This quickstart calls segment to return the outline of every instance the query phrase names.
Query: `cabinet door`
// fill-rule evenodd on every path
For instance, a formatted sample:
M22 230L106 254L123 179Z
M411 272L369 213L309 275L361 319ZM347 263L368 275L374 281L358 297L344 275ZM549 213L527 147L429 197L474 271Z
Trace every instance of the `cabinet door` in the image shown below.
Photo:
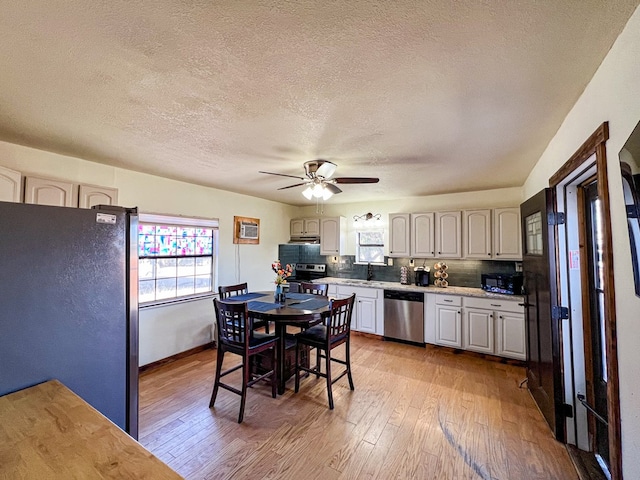
M494 315L493 311L486 310L472 309L465 308L464 316L465 320L463 329L464 333L464 348L473 351L490 354L494 354Z
M341 255L344 248L343 227L344 217L336 217L334 218L324 218L320 220L320 255Z
M522 260L522 255L520 211L518 207L514 208L508 208L494 209L493 214L493 228L494 258L498 260Z
M475 210L464 212L463 234L464 258L485 259L490 259L492 247L491 242L492 235L491 226L491 210Z
M461 223L461 211L453 212L436 212L436 247L437 257L444 258L461 258L462 254Z
M304 219L292 219L290 222L290 236L293 237L297 237L302 236L304 235L305 221Z
M496 354L501 356L513 358L522 360L526 360L526 344L524 315L518 313L496 312L497 317L496 329L497 327L497 339Z
M389 257L410 257L410 214L389 214Z
M354 308L355 307L357 311L357 330L370 333L376 333L376 300L371 298L361 297L356 299Z
M117 205L118 190L113 188L85 185L79 185L79 193L78 206L81 208L90 208L96 205Z
M77 203L77 197L73 195L74 190L73 183L56 180L33 177L26 177L25 186L25 203L44 205L76 207Z
M460 309L457 307L452 307L444 305L436 305L436 344L460 348L462 347L461 328L461 320Z
M22 176L20 172L16 171L0 166L0 201L9 202L21 202L22 198Z
M312 218L310 219L306 219L304 228L305 230L305 235L313 236L317 236L320 235L320 219Z
M425 213L411 214L411 256L421 258L429 258L435 256L435 215L432 211Z

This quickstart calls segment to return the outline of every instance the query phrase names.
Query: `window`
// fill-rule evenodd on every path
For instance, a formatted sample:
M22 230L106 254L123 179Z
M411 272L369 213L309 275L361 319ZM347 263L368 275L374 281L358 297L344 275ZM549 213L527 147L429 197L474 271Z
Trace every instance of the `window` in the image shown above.
M217 243L217 221L141 214L138 229L139 285L139 302L156 304L179 299L211 294L215 284L214 278Z
M356 255L356 262L363 263L375 263L384 264L384 231L381 229L373 229L371 230L357 232Z

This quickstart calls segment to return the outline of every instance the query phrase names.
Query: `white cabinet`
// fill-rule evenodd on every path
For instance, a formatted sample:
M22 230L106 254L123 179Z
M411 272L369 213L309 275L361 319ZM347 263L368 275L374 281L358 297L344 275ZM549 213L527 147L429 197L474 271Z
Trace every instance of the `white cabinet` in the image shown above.
M465 210L463 214L463 242L464 258L473 259L483 259L481 260L491 259L492 255L492 240L491 217L491 210L486 209L484 210Z
M77 204L77 197L74 193L74 184L70 182L34 177L26 177L24 199L25 203L44 205L75 207Z
M520 219L520 211L518 207L512 208L499 208L493 210L493 255L496 260L522 260L521 224Z
M502 312L498 312L498 317L496 321L497 332L496 339L496 355L524 360L526 360L526 342L525 319L523 313Z
M346 298L355 293L356 296L352 316L351 328L357 331L376 334L383 335L383 290L379 289L362 287L355 287L344 285L338 285L337 290L337 298Z
M389 214L389 257L410 257L410 231L411 227L410 218L410 214Z
M332 217L328 218L322 218L320 221L320 237L321 241L320 246L320 255L340 255L344 254L345 248L345 239L346 221L345 217Z
M435 343L441 345L458 348L462 348L461 309L461 297L449 295L439 295L436 297L435 312L435 320L436 334Z
M320 219L316 218L303 218L301 219L292 219L290 222L290 237L316 236L320 236Z
M96 205L117 205L118 190L114 188L103 187L91 185L79 185L79 191L78 206L81 208L90 208Z
M493 311L470 308L464 308L464 323L463 327L464 335L464 349L483 353L494 354L494 316Z
M464 298L464 316L465 320L463 326L465 342L465 347L470 350L523 360L526 360L526 338L524 314L524 307L519 305L517 301L498 299L474 298ZM489 337L489 329L492 333Z
M16 171L0 166L0 201L9 202L21 202L22 198L22 176L20 172Z
M411 231L410 240L411 244L410 257L427 258L435 257L435 212L421 213L411 214Z
M436 256L439 258L462 258L462 247L461 228L462 218L461 211L451 211L449 212L436 212L435 216L436 236Z

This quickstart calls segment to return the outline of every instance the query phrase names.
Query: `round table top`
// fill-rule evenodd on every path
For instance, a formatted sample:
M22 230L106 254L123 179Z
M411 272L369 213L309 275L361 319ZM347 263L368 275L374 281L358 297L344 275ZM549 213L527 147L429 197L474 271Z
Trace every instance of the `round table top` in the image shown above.
M225 299L225 301L246 301L248 305L248 311L254 317L268 319L271 321L296 322L308 322L320 317L324 313L329 311L329 297L311 294L293 293L288 293L285 302L281 303L275 301L275 296L273 291L259 291ZM315 308L304 308L307 305Z

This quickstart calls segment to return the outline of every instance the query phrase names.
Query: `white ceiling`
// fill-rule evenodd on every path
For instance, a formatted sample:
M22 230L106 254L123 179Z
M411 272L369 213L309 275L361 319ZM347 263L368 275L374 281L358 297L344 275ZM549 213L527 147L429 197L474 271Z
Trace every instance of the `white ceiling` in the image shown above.
M89 2L74 0L0 0L0 139L102 163L297 205L307 204L299 188L277 191L296 180L257 173L262 170L303 176L303 162L321 157L337 163L336 176L378 176L381 182L373 185L346 185L329 202L348 202L496 188L521 185L640 1L632 0L445 1L441 0L228 1L182 0L153 2L134 0L106 0Z

